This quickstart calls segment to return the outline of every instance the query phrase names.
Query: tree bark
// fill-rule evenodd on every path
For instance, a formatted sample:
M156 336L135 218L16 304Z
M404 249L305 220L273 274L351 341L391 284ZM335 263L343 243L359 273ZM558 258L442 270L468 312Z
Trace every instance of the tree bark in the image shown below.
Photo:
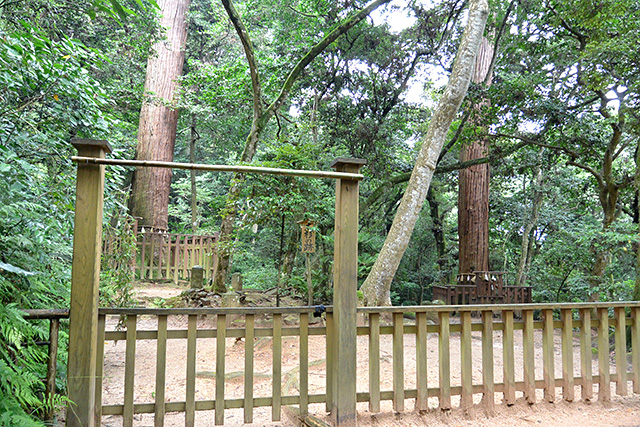
M437 160L452 122L466 94L473 71L477 52L481 42L488 13L488 4L486 0L471 0L468 22L461 41L448 84L434 112L415 164L412 174L388 235L370 273L361 288L364 295L366 305L390 305L390 286L409 241L425 199L436 167Z
M488 163L483 163L461 170L459 176L458 211L459 257L459 273L467 273L475 271L489 271L489 187L490 171ZM490 85L491 78L488 74L493 54L493 48L484 36L476 60L475 70L473 78L473 83ZM460 155L460 162L464 162L487 157L488 153L486 138L463 146ZM477 116L475 120L477 126L483 126L480 110L488 106L488 100L483 100L476 108Z
M157 54L148 58L145 85L145 91L150 95L143 102L140 115L136 160L173 161L178 115L178 110L172 106L178 85L178 79L182 74L185 56L184 49L188 28L185 16L190 6L190 0L158 0L162 13L161 24L166 30L167 39L157 42L154 46L154 50ZM132 215L141 217L140 225L165 231L168 227L168 214L169 192L171 180L171 169L163 168L139 168L134 173L131 201Z

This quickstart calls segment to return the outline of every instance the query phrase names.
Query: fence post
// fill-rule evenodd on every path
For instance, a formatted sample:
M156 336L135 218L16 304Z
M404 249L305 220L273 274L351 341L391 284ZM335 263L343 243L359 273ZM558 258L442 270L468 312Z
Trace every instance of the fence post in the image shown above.
M334 286L333 303L334 335L333 340L334 358L333 371L327 374L332 376L333 387L332 392L331 412L333 421L336 426L356 426L356 331L357 287L358 221L359 181L350 179L337 179L336 185L334 264ZM330 165L339 172L357 173L366 162L361 159L338 158Z
M69 338L68 379L68 395L70 402L67 406L66 427L90 427L95 425L95 395L97 340L98 296L102 234L104 175L104 166L93 164L85 164L79 163L77 171L77 184L72 269ZM103 140L74 139L70 142L77 149L80 156L104 158L106 154L112 152L108 142Z

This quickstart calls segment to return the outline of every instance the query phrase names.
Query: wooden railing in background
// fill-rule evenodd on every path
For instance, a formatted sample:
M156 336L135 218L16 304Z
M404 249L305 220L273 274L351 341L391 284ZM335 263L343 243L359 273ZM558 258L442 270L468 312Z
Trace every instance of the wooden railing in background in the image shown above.
M208 279L212 277L217 262L216 247L215 247L217 236L167 233L161 232L150 232L140 231L137 238L138 256L136 263L136 277L143 280L170 279L177 283L179 279L187 280L190 276L192 266L201 265L204 270L204 277Z
M171 280L176 283L180 280L186 280L190 278L191 268L196 265L202 265L205 279L210 279L214 273L217 261L216 246L217 235L202 235L170 233L159 231L148 231L143 228L135 233L136 251L132 267L135 273L135 277L140 280ZM110 255L121 247L113 236L105 236L103 247L103 254Z
M55 408L51 401L56 391L55 383L57 372L57 360L60 324L60 320L69 318L69 309L33 309L29 310L24 310L24 318L29 320L42 319L49 320L49 340L40 344L48 345L47 372L45 382L45 400L48 404L44 417L44 421L48 423L53 423L55 416Z
M369 402L369 411L375 413L381 410L381 401L392 401L394 412L404 412L405 399L415 399L417 410L428 410L430 397L437 399L439 409L452 409L452 396L460 396L460 407L467 408L474 404L474 395L482 395L481 405L493 408L499 395L508 406L515 403L517 391L531 404L537 402L536 390L543 390L542 399L551 402L556 401L556 388L561 387L563 400L572 401L576 398L576 387L580 387L582 400L588 401L594 398L594 384L598 385L597 399L604 402L611 400L611 382L616 384L615 393L626 396L631 380L633 392L640 393L640 302L609 303L390 307L359 308L359 313L368 319L368 326L357 327L357 335L369 337L354 344L368 346L368 372L358 372L358 376L368 376L368 391L357 392L357 402ZM280 421L282 405L299 405L301 414L306 416L310 403L325 403L329 407L335 385L330 374L336 369L332 344L335 324L330 307L327 313L326 327L309 327L309 315L315 307L285 308L169 309L100 309L99 323L98 378L102 377L104 346L105 341L125 340L124 401L120 404L101 406L102 383L97 386L98 405L104 415L122 415L124 427L133 425L134 414L155 413L155 426L163 425L165 412L184 412L187 426L194 425L194 411L215 410L215 424L224 424L224 409L244 408L244 423L252 423L254 407L272 406L272 420ZM157 370L154 402L134 403L136 346L137 340L157 340ZM187 339L186 399L180 402L165 401L167 354L167 339ZM205 400L195 400L196 352L199 339L216 339L215 395ZM228 339L245 338L244 398L225 399L225 350L230 347ZM272 340L272 394L267 397L254 397L254 338L269 336ZM299 393L287 396L282 393L282 358L283 354L282 337L299 336ZM309 394L309 336L326 336L326 385L324 393ZM391 336L392 388L385 391L381 385L381 340L384 335ZM405 338L412 335L415 339L415 387L406 388ZM127 331L105 331L105 318L109 315L127 315ZM474 381L472 336L481 340L481 382ZM433 353L433 335L437 336L437 381L428 378L427 354ZM142 315L157 316L157 330L137 331L137 318ZM187 330L167 330L167 316L188 316ZM197 329L197 316L216 316L216 329ZM451 345L459 341L461 371L452 372ZM227 315L244 317L244 327L227 328ZM283 315L298 315L299 327L283 327ZM270 327L255 327L255 318L271 316ZM502 360L503 369L501 381L495 381L496 358ZM631 361L627 360L627 328L631 330ZM502 354L494 354L498 337L502 342ZM542 340L541 358L533 343ZM562 366L562 377L556 377L555 365ZM516 349L522 349L522 358L515 357ZM408 314L415 315L415 320L405 319ZM610 332L615 337L610 349ZM592 319L592 310L598 314Z

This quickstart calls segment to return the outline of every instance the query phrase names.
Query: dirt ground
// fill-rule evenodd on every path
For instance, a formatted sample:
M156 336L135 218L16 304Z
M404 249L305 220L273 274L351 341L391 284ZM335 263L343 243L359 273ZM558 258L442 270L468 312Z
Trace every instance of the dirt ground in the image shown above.
M458 408L458 398L452 397L453 411L441 412L435 397L429 399L430 412L423 414L414 411L414 399L406 399L404 413L394 414L390 401L382 401L380 413L370 414L367 403L358 403L358 426L499 426L512 427L539 425L546 426L597 426L640 427L640 395L634 393L624 397L614 395L606 406L598 402L584 402L580 400L580 388L576 386L576 401L570 403L562 401L562 390L558 387L556 403L545 403L542 398L542 390L537 391L538 403L529 406L517 392L518 402L510 408L503 404L501 395L496 392L496 411L489 415L477 404L468 412ZM135 388L134 403L152 403L155 395L155 375L156 343L152 340L138 340L136 352ZM109 341L105 348L103 405L121 404L123 397L125 343ZM166 401L185 401L186 340L169 340L167 352ZM215 339L198 339L196 370L196 400L212 400L215 393ZM231 338L227 340L225 398L243 398L244 341ZM256 338L254 345L254 397L271 396L271 338ZM309 341L309 389L311 394L325 393L325 341L323 336L310 336ZM284 337L282 345L282 387L285 395L296 393L299 379L298 370L299 350L297 337ZM392 337L384 334L381 338L381 390L392 390ZM415 336L407 334L404 338L405 388L415 388L416 357ZM357 343L358 371L357 392L368 392L368 337L360 336ZM427 344L428 386L433 387L438 384L437 336L429 333ZM282 422L271 422L271 407L261 407L254 410L254 426L294 426L293 417L283 410ZM451 336L451 386L460 385L460 349L459 336ZM156 297L167 298L178 294L182 290L168 285L153 288L139 289L139 296L142 301L149 301ZM481 382L481 333L474 333L472 343L474 385ZM500 333L494 335L495 358L494 363L496 382L502 382L502 345ZM225 425L233 426L244 425L242 409L225 410ZM536 379L542 378L542 355L541 334L536 331ZM213 425L214 411L196 411L196 426ZM164 425L171 427L184 425L184 414L168 413ZM319 419L329 423L324 405L311 404L308 411ZM155 318L143 316L138 321L138 330L153 330L157 327ZM135 426L153 426L153 414L135 415ZM516 330L516 371L522 364L522 337ZM170 317L169 329L186 329L186 317ZM102 423L103 427L117 427L122 425L121 416L105 416ZM560 336L556 336L556 377L561 377ZM215 317L198 318L198 328L215 328ZM117 317L107 319L107 330L115 328ZM574 360L579 361L579 348L576 340L574 347ZM522 381L522 372L516 372L516 381ZM474 403L479 403L481 395L475 394ZM594 373L597 372L597 360L594 359ZM258 321L256 327L269 326ZM593 391L597 399L597 385ZM285 318L285 324L294 320ZM579 366L574 366L578 375Z

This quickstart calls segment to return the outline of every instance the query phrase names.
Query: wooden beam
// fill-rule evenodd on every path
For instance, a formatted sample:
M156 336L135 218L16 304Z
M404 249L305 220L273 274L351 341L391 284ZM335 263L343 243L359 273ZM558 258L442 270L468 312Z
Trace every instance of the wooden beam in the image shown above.
M337 172L282 169L247 166L219 165L213 165L155 161L114 159L96 158L90 155L81 155L79 156L72 156L71 160L79 164L92 165L108 165L142 167L151 167L175 169L198 170L220 172L250 173L317 178L324 178L354 180L357 181L364 179L364 176L358 173L359 169L366 162L360 159L338 159L340 164L350 166L359 165L355 171L345 169L344 171L338 170ZM331 167L335 167L338 163L334 162Z
M95 423L95 389L97 342L98 296L102 239L103 200L104 184L104 166L84 163L78 164L77 177L71 288L68 373L67 377L69 402L67 406L66 427L93 427ZM92 158L104 158L111 150L109 142L100 140L74 139L71 142L81 156Z
M350 178L341 178L336 181L334 258L334 307L333 312L334 328L334 349L337 349L334 368L337 373L332 391L332 418L336 426L356 426L356 352L357 336L356 332L357 294L358 222L359 184L355 177L366 162L360 159L338 159L330 165L338 172L352 174Z

